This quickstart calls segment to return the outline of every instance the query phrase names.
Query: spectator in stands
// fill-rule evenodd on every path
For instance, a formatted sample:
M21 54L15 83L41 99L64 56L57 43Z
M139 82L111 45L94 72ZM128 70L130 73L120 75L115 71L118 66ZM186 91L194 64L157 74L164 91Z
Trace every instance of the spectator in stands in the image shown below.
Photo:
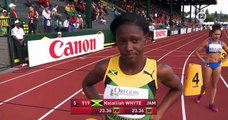
M79 22L78 24L77 19L75 15L73 15L70 19L70 25L71 25L76 29L72 29L73 31L71 32L74 32L79 28ZM74 31L74 30L75 30L75 31Z
M57 33L57 38L62 38L62 33L60 32Z
M105 11L101 8L99 10L99 14L100 24L106 24L107 20L105 19L106 15Z
M116 9L115 7L113 11L114 13L114 17L117 17L119 14L117 7Z
M68 28L68 32L76 32L75 24L74 26L71 22Z
M142 16L134 14L123 14L115 18L111 24L110 28L116 41L120 55L99 62L87 75L84 79L82 84L83 90L87 98L92 99L100 99L101 97L97 92L96 88L96 84L100 82L104 83L103 99L152 99L156 98L156 94L155 94L158 89L158 83L162 83L164 85L169 89L167 93L160 103L157 108L157 115L137 115L125 114L127 115L110 114L106 115L109 120L160 120L164 114L168 111L168 109L178 101L182 93L182 85L178 76L176 75L171 67L165 64L158 62L154 59L148 58L144 53L144 46L148 37L148 33L149 31L147 22ZM133 92L129 92L126 94L126 91L135 91ZM125 92L119 92L124 90Z
M32 5L32 0L27 0L27 2L25 3L27 7L33 6Z
M38 0L39 6L41 8L45 8L43 7L48 6L49 8L50 4L50 0Z
M36 34L37 23L38 17L39 19L39 14L38 13L33 6L30 6L29 9L30 10L27 17L28 17L29 20L28 25L29 29L29 33L30 35L33 31L33 34Z
M100 24L106 24L107 20L106 21L105 16L100 16Z
M78 24L79 22L79 28L82 29L85 27L84 22L84 21L81 15L78 15L77 22Z
M51 6L50 1L51 0L44 0L46 4L46 5L50 7Z
M27 66L27 63L25 61L25 54L23 49L25 44L24 37L24 33L25 35L24 31L20 26L20 21L18 20L15 21L15 26L11 31L11 35L13 39L13 43L15 44L18 55L18 57L20 60L20 64L22 67Z
M81 2L83 1L74 1L74 6L78 14L84 14L85 10L85 5Z
M71 17L67 17L65 21L63 23L63 30L64 32L68 32L68 31L70 24L70 20L69 22L70 18Z
M53 22L55 32L56 31L61 31L63 28L63 24L60 18L55 19Z
M7 33L7 29L9 28L9 24L8 19L9 18L7 14L7 11L3 9L2 12L2 14L0 16L0 35L6 35Z
M49 10L49 6L46 5L43 11L42 10L42 14L44 21L43 20L44 29L44 33L50 33L51 31L51 11Z
M65 7L66 13L67 11L68 16L72 17L73 15L77 14L75 9L74 4L67 4Z
M52 15L54 20L59 19L61 16L60 12L59 14L58 11L58 6L59 5L55 4L52 10Z
M15 10L16 6L15 4L11 3L9 4L10 12L10 16L12 25L10 26L14 27L14 24L15 20L19 19L18 18L18 16Z
M149 27L149 37L151 41L155 42L155 39L154 41L153 36L155 28L154 23L150 22Z
M39 7L42 8L43 8L44 1L42 0L38 0Z
M108 10L106 6L103 6L103 11L104 11L107 16L108 14Z
M98 16L98 12L97 9L96 4L92 4L92 19L93 21L97 20Z

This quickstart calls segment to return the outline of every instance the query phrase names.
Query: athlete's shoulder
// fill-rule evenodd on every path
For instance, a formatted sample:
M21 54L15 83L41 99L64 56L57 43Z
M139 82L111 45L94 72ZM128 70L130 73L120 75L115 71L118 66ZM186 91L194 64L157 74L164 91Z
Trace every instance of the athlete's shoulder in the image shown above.
M111 58L107 59L101 61L96 64L95 69L95 70L102 71L106 71L108 65L110 60L110 59Z
M100 68L101 69L105 69L105 71L110 62L114 61L118 61L119 60L119 56L113 56L113 57L103 60L97 63L96 67Z
M161 63L157 63L158 67L158 71L160 71L162 73L166 73L172 70L172 69L169 65Z
M208 47L208 45L210 42L211 38L207 38L209 39L203 40L203 43L202 41L201 46Z
M173 77L174 73L175 74L173 70L169 65L161 63L158 63L157 72L158 79L161 81L166 80L168 80Z

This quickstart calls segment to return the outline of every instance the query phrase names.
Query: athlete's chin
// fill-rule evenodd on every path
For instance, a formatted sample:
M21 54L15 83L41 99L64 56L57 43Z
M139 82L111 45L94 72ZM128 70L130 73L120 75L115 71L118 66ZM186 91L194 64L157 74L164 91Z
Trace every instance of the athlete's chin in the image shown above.
M124 57L125 61L128 63L133 64L137 62L139 60L134 56L126 56L128 57Z

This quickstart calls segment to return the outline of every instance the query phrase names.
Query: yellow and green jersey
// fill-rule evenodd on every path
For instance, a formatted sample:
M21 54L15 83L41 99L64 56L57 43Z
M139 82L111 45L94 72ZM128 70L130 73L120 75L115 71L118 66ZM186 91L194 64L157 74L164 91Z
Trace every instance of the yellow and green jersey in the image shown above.
M110 59L104 78L105 90L104 95L104 99L154 99L155 94L158 87L157 82L157 65L156 60L151 59L147 58L146 63L144 67L139 73L132 75L127 75L122 72L119 66L119 60L120 56L117 56ZM150 115L108 115L109 119L113 120L117 119L130 120L148 120L150 119Z

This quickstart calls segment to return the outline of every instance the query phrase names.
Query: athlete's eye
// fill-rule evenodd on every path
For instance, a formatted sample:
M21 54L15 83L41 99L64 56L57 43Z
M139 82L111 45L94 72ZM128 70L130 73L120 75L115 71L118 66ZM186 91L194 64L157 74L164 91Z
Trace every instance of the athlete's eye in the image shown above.
M134 39L133 38L132 43L138 43L138 40L136 39Z
M121 39L117 41L119 44L123 44L127 41L124 40L121 40Z

